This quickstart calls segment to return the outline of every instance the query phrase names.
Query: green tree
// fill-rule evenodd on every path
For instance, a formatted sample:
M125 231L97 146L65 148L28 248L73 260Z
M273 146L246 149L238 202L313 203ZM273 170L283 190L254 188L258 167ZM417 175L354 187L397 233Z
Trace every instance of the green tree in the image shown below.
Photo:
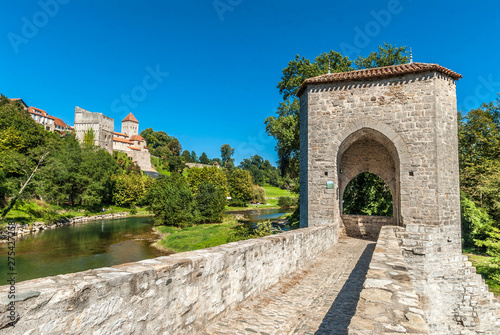
M167 145L168 149L169 148L173 155L178 155L181 153L182 149L182 147L178 139L174 137Z
M353 178L346 187L343 198L343 214L362 215L393 216L392 195L390 189L382 179L376 175L368 172L364 172Z
M205 164L210 164L210 160L205 152L203 152L200 157L199 159L200 163Z
M282 181L278 170L274 167L271 164L268 160L264 160L261 156L257 155L252 156L252 157L245 159L240 163L239 168L249 171L251 173L254 184L261 185L268 184L274 186L279 187L283 186L284 182Z
M184 150L181 155L184 161L184 162L188 163L192 162L191 157L191 155L189 151L188 150Z
M496 223L500 221L500 194L498 191L500 188L500 171L498 167L500 163L500 101L498 98L495 104L492 102L483 104L480 108L474 109L470 111L463 117L459 115L459 143L460 177L461 189L467 196L471 200L480 207L485 208Z
M197 156L195 152L196 151L191 151L191 162L196 163L200 162L199 161Z
M150 211L154 213L156 225L169 225L181 227L190 226L193 222L193 201L192 194L188 186L184 177L177 173L172 173L172 176L161 176L156 179L149 189L146 195L146 202Z
M250 172L242 169L235 168L228 172L228 179L229 191L231 196L234 200L238 200L242 202L248 202L252 198L253 190L253 184Z
M228 189L228 183L227 179L226 174L223 170L216 167L210 167L196 168L190 168L187 178L187 183L192 192L196 195L199 191L199 187L203 184L208 182L216 187L220 187L223 191L226 198L229 194Z
M198 191L194 197L195 218L197 223L207 223L222 222L226 203L226 194L222 187L214 185L209 182L204 182L198 186Z
M234 154L234 148L232 148L229 144L225 144L221 146L221 152L222 166L226 168L230 169L235 166L234 165L234 160L232 157Z
M378 51L371 52L367 57L363 57L359 56L354 62L358 69L364 69L380 67L403 64L409 63L409 54L406 46L400 47L394 46L388 43L384 42L383 47L381 44L378 48Z
M4 217L17 201L34 195L37 173L45 162L48 152L52 152L54 147L58 140L58 136L45 130L31 118L30 114L17 102L12 102L4 96L0 94L0 186L2 193L0 196L2 206L7 206L3 213Z
M145 178L138 174L120 174L113 177L115 183L113 195L113 200L117 205L126 207L133 208L139 203L146 193L147 182Z
M88 146L95 145L95 133L93 129L91 128L84 132L84 134L83 143Z

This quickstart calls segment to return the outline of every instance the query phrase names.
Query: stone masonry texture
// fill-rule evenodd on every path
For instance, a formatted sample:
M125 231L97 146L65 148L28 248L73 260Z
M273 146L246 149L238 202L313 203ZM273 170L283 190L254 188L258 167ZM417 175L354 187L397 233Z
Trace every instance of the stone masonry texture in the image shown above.
M343 193L349 181L361 172L371 172L382 178L390 188L393 196L394 219L387 223L402 227L397 233L415 288L425 312L425 317L431 334L498 333L497 323L493 321L498 315L498 305L492 300L480 278L469 276L470 268L463 258L461 251L460 207L456 91L456 80L462 76L434 64L418 64L381 68L374 71L362 70L344 74L325 75L307 80L300 89L300 130L301 150L300 169L301 191L301 226L333 225L337 234L363 231L381 224L378 218L358 220L342 214ZM334 189L326 189L327 180L334 183ZM469 288L463 286L466 278L471 280ZM359 228L353 227L358 222Z
M251 240L235 242L226 245L105 268L26 281L17 284L16 289L19 296L16 303L18 321L14 327L4 327L8 324L7 298L8 286L0 286L0 334L188 334L201 330L213 319L228 309L236 308L241 302L264 291L304 266L334 244L332 226L307 228Z

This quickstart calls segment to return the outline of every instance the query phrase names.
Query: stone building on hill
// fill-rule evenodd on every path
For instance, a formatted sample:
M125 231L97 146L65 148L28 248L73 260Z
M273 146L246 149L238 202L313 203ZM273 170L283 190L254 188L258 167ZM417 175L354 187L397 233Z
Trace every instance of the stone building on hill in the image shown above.
M94 144L107 150L111 155L113 151L113 141L114 121L112 118L108 117L101 113L91 112L77 106L75 109L75 119L74 126L76 138L80 141L83 141L86 132L92 129L94 132Z
M122 120L121 132L114 132L114 119L108 117L100 113L94 113L83 109L79 107L75 107L75 131L77 139L83 142L84 134L91 128L95 134L95 145L103 148L112 154L115 151L127 153L139 167L143 171L155 171L151 164L151 156L147 148L145 139L138 134L139 130L139 122L131 113Z

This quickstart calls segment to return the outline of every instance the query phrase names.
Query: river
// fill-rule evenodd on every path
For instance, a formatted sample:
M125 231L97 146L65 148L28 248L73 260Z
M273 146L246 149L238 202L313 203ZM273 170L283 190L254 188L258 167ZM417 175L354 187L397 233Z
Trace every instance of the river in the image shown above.
M159 237L153 230L153 219L149 217L128 217L126 218L110 219L91 221L84 224L77 224L44 231L19 237L16 241L15 253L17 282L38 278L76 272L158 257L169 254L150 246ZM273 219L283 215L286 210L269 210L247 211L241 213L252 223L268 219ZM0 243L0 278L2 285L7 283L8 263L7 256L9 251L7 243Z

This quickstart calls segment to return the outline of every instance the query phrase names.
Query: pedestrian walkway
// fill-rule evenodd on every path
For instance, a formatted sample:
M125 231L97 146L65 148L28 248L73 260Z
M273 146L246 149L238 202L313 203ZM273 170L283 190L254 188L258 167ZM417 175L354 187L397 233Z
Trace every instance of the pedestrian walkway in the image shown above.
M342 237L337 244L309 263L303 270L294 274L253 298L246 301L236 309L231 311L202 331L199 335L248 334L314 334L318 335L329 334L347 334L347 328L354 313L368 268L375 245L375 242L347 237Z

